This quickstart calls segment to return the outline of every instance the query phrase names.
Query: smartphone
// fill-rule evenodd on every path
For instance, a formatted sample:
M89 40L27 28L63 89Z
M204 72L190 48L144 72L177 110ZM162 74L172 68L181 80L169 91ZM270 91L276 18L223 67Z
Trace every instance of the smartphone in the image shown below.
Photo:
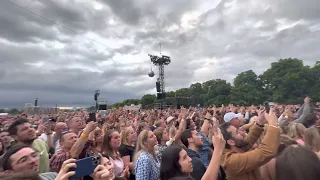
M89 175L93 173L95 168L101 163L101 157L97 155L89 157L81 159L80 159L75 162L77 167L75 168L69 169L69 171L75 171L75 175L72 176L68 179L73 180L78 179L85 176Z
M92 113L89 113L89 119L88 117L87 123L92 121L95 122L96 122L96 115L93 111Z
M270 107L269 102L265 102L264 104L266 112L267 113L271 112L270 111Z

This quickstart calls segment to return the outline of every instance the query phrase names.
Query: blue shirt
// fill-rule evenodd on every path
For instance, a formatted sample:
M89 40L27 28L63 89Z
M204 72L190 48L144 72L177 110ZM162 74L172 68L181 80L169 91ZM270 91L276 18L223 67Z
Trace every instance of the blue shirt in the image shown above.
M198 131L199 135L201 136L203 140L203 144L201 148L199 149L198 153L200 156L201 161L203 162L206 167L208 167L208 166L210 162L211 158L209 158L209 154L208 154L210 147L212 143L201 131Z
M160 173L160 164L159 160L155 157L146 152L142 152L138 158L136 162L135 168L135 172L136 180L158 180Z

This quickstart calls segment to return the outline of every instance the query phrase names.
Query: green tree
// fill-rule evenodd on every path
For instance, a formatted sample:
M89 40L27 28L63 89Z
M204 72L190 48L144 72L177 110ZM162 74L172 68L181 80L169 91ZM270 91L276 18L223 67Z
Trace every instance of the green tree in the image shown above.
M189 88L189 91L191 96L194 100L194 103L197 104L204 104L204 101L201 95L204 94L204 89L203 91L202 84L200 83L194 83L196 84L191 84Z
M129 105L133 104L136 105L141 104L141 100L139 99L127 99L123 101L122 104L125 105Z
M267 90L272 91L272 96L270 99L275 102L297 103L302 101L304 97L308 92L308 87L310 87L311 83L307 78L309 73L310 68L303 65L302 60L288 58L290 59L281 59L277 62L272 63L270 68L263 73L261 77Z
M317 61L315 65L311 69L310 75L311 79L312 79L310 83L312 84L312 85L309 90L309 95L313 100L314 101L320 101L320 61Z
M144 95L141 99L141 103L143 107L154 104L156 101L156 96L151 94L148 94Z
M175 97L176 95L176 91L170 91L166 93L166 96L169 98Z
M227 104L230 102L230 98L229 96L232 88L231 84L226 82L226 80L217 79L217 80L210 81L210 85L208 87L208 91L204 98L205 102L205 105L216 105Z
M252 70L248 70L239 74L238 75L234 80L234 85L232 89L230 97L231 103L235 104L246 105L256 104L260 104L264 101L266 101L267 96L265 95L265 91L263 87L263 83L262 82L258 77Z
M10 114L17 115L15 114L20 114L21 113L18 109L14 108L12 109L10 109L8 113Z
M176 91L176 96L181 97L190 97L191 94L190 93L189 88L182 88Z

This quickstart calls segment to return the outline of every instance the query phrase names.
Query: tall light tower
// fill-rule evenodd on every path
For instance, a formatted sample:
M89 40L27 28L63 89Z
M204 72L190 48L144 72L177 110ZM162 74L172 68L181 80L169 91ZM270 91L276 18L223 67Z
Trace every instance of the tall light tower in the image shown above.
M165 93L165 89L164 74L164 65L166 65L170 64L171 61L169 56L162 55L162 56L151 55L149 54L151 61L154 65L158 66L159 70L159 74L158 76L157 83L159 83L160 90L157 92L161 93Z
M160 45L160 56L148 54L152 63L157 66L158 66L159 70L159 72L156 84L157 94L157 99L161 102L163 102L164 99L166 99L165 85L164 78L165 75L164 70L164 66L170 64L171 60L169 56L163 55L161 55L161 43ZM149 77L153 77L154 75L154 73L151 68L151 71L148 73ZM160 103L161 107L163 103Z
M98 109L98 101L100 93L100 90L96 90L94 94L94 99L96 102L96 112Z

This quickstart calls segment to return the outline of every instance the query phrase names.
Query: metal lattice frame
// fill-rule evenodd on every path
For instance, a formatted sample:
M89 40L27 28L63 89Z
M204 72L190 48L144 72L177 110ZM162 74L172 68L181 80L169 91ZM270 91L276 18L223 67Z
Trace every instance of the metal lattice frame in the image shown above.
M164 65L162 64L160 65L159 66L159 76L158 80L160 84L160 91L161 93L165 93L165 89L164 74Z
M160 86L160 91L161 93L165 93L165 86L164 77L165 79L164 74L164 65L166 65L170 64L171 61L169 56L162 55L161 57L153 55L149 55L152 63L157 66L159 67L159 76L157 81L159 82Z

